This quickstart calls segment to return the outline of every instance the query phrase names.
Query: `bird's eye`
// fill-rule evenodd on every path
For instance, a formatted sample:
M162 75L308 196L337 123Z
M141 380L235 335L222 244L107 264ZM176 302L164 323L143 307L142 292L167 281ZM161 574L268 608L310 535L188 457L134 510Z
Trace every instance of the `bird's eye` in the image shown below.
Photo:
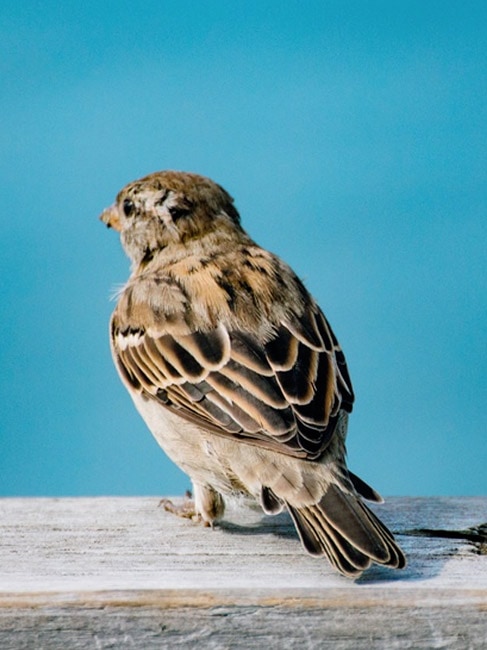
M123 210L124 214L128 217L132 215L135 209L135 206L133 202L129 199L125 199L123 203Z
M189 207L185 206L179 206L175 205L168 208L169 213L174 221L186 216L190 213L190 211Z

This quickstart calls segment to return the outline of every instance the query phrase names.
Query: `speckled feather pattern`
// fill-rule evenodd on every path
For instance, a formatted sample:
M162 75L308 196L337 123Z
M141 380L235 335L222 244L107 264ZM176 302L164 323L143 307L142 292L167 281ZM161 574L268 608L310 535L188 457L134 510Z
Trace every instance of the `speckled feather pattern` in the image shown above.
M345 443L348 415L352 410L354 395L343 352L325 316L290 267L274 255L255 244L241 227L239 215L228 192L205 177L181 172L158 172L126 186L100 218L121 233L121 242L132 262L132 274L120 295L110 325L112 353L120 375L141 414L164 451L192 478L198 515L210 524L224 514L224 494L243 494L257 498L266 512L275 513L287 506L306 550L315 555L326 555L337 569L349 577L359 575L372 561L395 567L404 567L404 557L390 534L359 498L381 499L374 491L345 467Z

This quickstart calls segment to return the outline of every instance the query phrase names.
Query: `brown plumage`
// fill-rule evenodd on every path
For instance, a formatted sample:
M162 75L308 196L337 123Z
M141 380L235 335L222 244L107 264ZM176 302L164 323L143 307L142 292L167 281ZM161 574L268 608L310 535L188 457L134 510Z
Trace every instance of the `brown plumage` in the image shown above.
M316 556L326 555L336 569L347 576L357 576L373 562L396 568L405 567L405 558L389 531L360 499L381 500L375 491L348 470L345 463L345 442L348 415L352 409L354 396L343 352L323 313L292 270L281 259L256 245L244 231L231 197L219 186L203 176L179 172L157 172L126 186L100 218L108 225L120 231L122 244L132 263L132 273L121 293L111 321L112 353L120 375L141 414L164 451L192 478L197 516L211 524L224 514L224 495L241 494L258 499L266 513L273 514L287 507L306 550Z

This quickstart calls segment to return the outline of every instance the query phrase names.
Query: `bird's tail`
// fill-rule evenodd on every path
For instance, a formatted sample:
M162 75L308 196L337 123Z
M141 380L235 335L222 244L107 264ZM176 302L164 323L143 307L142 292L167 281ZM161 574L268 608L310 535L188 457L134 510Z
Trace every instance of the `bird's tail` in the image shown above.
M393 568L404 568L406 564L405 556L389 530L361 500L359 495L344 491L337 484L331 484L322 498L316 505L299 508L286 504L290 513L305 549L313 556L327 556L333 566L342 574L349 577L357 577L374 562ZM355 488L363 494L363 487L372 490L357 477L358 485L354 482L355 476L350 475ZM362 495L376 501L381 500L376 492Z

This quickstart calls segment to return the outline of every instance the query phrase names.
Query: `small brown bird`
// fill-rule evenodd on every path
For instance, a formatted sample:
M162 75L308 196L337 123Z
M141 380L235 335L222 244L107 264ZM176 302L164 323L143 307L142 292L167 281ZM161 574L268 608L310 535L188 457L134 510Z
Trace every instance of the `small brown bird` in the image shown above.
M224 514L224 495L242 495L255 498L267 514L276 514L285 507L289 511L305 549L314 556L326 556L339 573L356 578L374 562L394 568L404 568L406 560L390 532L361 500L381 501L380 495L345 467L345 443L348 415L352 409L354 396L343 352L325 316L291 268L276 256L258 246L244 231L232 199L224 189L205 177L190 173L168 171L153 173L122 188L114 204L102 213L101 221L120 232L122 244L132 263L132 274L121 292L111 320L111 346L116 367L136 406L163 450L193 481L195 515L210 526Z

